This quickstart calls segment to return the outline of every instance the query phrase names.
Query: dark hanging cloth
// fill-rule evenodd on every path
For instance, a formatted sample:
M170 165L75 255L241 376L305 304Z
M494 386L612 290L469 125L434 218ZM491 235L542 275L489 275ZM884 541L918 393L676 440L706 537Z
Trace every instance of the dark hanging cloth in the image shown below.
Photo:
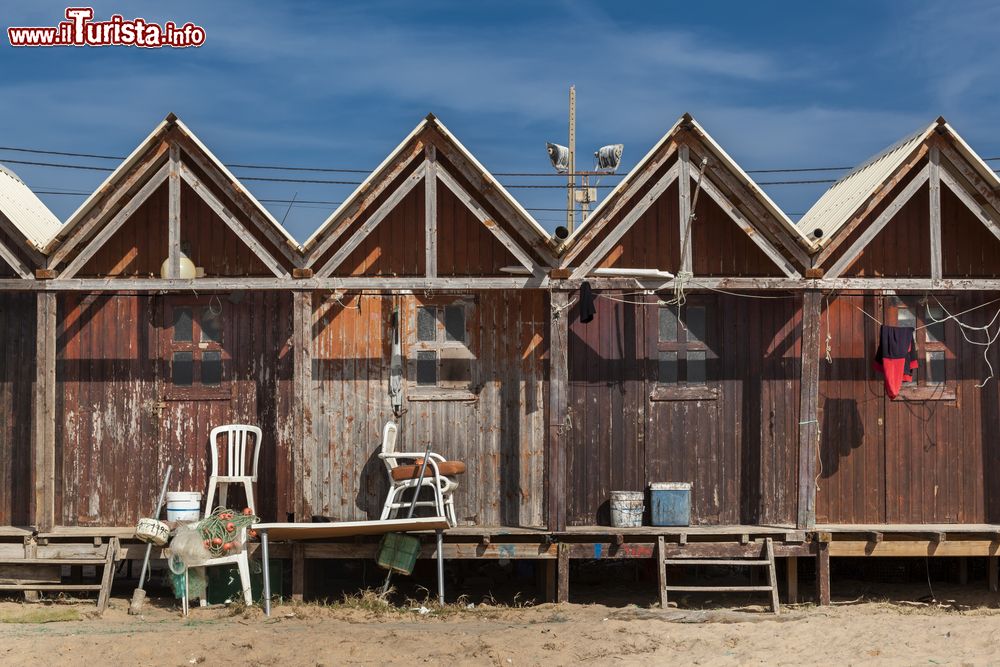
M898 395L904 382L912 381L914 373L918 367L918 360L914 336L914 328L881 325L880 340L873 363L873 368L884 376L885 389L891 400L895 399Z
M579 295L579 303L580 321L583 323L588 323L593 320L596 313L595 300L595 296L592 291L590 283L585 281L581 285Z

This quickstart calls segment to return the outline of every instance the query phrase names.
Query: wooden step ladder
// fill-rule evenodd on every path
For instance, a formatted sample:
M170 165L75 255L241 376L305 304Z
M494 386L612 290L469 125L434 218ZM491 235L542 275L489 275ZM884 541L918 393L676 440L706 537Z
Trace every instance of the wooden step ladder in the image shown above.
M99 615L105 611L110 595L119 548L119 539L113 536L107 543L103 555L98 552L91 556L67 557L51 557L37 556L37 546L33 540L25 543L25 558L0 558L0 569L8 573L0 577L0 591L98 591L97 608ZM40 568L59 567L65 566L80 567L87 565L103 568L101 582L96 584L87 584L52 582L41 583L37 574ZM19 568L24 568L23 578L14 574ZM31 567L36 568L33 573Z
M670 591L687 592L770 592L772 610L775 615L780 613L776 573L772 538L765 539L760 556L740 557L725 556L715 557L665 557L665 537L659 536L657 544L657 551L661 608L666 608ZM767 585L740 585L720 586L668 585L666 577L666 568L668 566L686 566L709 565L751 567L765 567L767 575Z

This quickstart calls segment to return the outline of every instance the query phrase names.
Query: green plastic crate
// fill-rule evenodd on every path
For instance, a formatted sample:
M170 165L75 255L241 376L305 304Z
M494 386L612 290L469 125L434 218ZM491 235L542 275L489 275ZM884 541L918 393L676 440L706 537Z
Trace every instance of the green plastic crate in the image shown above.
M207 601L211 604L223 604L242 599L241 588L241 582L237 565L206 567L207 581ZM273 560L270 569L271 591L272 597L283 597L283 581L281 560ZM259 603L263 600L263 573L250 570L252 600Z
M381 538L377 559L378 565L383 568L400 574L409 575L413 572L421 547L419 537L400 533L387 533Z

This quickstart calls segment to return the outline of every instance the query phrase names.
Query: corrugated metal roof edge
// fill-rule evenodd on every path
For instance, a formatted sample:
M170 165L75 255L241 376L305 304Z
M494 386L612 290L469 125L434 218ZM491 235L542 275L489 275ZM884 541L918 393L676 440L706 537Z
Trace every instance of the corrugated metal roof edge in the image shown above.
M20 234L23 242L41 253L49 237L57 231L60 226L60 221L32 190L18 174L4 164L0 163L0 169L4 174L18 183L21 187L21 196L30 197L31 201L32 212L44 226L47 229L38 229L39 235L33 235L30 230L24 228L23 224L18 224L19 216L14 216L8 211L3 212L6 218Z

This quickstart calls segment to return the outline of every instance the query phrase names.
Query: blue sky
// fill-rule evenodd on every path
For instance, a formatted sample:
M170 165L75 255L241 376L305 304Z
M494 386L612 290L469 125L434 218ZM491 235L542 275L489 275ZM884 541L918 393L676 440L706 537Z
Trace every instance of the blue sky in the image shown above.
M207 28L207 43L199 49L71 48L13 50L3 38L0 54L0 145L125 155L170 111L177 113L224 162L355 168L374 168L429 111L435 113L491 171L548 171L544 141L565 143L567 86L577 85L578 149L583 156L604 143L625 143L624 166L631 167L683 112L691 112L745 169L853 164L943 114L984 158L1000 155L1000 40L996 39L1000 5L993 2L592 2L452 2L425 0L418 2L156 2L92 2L98 20L116 13L158 21L195 22ZM93 190L104 177L97 173L11 165L35 190ZM341 201L353 187L245 182L259 198ZM67 4L40 0L3 3L3 25L56 25ZM268 205L298 239L304 240L335 207L324 205ZM825 186L764 186L789 215L804 212ZM560 190L512 190L530 209L557 208L565 202ZM83 200L80 196L46 195L42 197L62 220ZM534 215L551 230L560 213L536 210ZM558 183L555 179L506 177L505 183ZM26 157L0 151L0 160ZM264 175L236 169L237 176Z

